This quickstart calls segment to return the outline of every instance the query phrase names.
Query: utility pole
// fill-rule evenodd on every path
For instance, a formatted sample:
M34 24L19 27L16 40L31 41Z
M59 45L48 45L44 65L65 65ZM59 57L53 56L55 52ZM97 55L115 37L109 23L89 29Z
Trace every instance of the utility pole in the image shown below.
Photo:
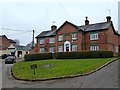
M32 49L34 46L34 33L35 31L33 29L33 36L32 45Z

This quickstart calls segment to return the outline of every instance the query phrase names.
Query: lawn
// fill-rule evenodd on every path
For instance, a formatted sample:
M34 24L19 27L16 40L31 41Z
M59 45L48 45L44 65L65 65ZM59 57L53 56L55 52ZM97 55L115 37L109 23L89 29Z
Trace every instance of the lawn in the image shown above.
M102 65L110 61L116 59L114 58L99 58L97 59L80 59L60 60L56 59L58 60L44 60L24 62L19 62L15 63L13 67L12 68L12 69L14 76L20 79L26 79L30 80L37 79L50 78L64 76L68 76L72 75L83 74L91 71L92 70L96 69ZM31 71L30 65L33 64L37 64L37 69L35 71L35 76L34 74L32 69ZM44 65L45 64L53 65L53 67L47 67L41 68L40 65Z

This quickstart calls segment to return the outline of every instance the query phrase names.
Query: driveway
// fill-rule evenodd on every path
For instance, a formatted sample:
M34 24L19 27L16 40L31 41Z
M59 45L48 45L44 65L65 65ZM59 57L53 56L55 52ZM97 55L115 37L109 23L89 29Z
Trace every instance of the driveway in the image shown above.
M13 65L7 64L5 65L3 61L2 65L3 63L2 67L3 69L2 73L3 77L2 76L3 80L2 83L3 88L118 88L118 61L120 60L116 61L112 63L100 70L90 75L86 76L71 78L55 80L45 81L38 81L34 82L20 81L16 80L12 77L10 73L10 69L12 66Z

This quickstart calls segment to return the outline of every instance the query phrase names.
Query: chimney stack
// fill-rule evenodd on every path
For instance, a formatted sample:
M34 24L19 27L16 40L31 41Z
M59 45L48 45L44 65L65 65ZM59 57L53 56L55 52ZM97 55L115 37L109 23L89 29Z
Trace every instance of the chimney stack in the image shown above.
M88 17L84 17L86 18L85 23L85 25L89 25L89 21L88 19L87 21Z
M109 16L106 17L107 21L107 22L111 22L111 17Z
M57 29L57 26L53 25L51 27L51 31L53 31Z

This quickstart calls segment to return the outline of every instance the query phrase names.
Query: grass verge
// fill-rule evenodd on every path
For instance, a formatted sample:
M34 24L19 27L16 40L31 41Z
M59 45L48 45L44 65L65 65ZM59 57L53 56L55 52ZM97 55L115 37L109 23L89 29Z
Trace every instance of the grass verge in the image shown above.
M45 78L51 78L65 76L75 75L80 74L84 74L96 69L106 63L112 60L117 59L115 58L99 58L95 59L75 59L57 60L59 59L55 60L42 60L38 61L22 62L18 62L13 65L12 70L14 76L19 79L34 80L32 79L36 80L39 80ZM30 65L33 64L37 64L37 69L35 69L35 76L33 70L31 70ZM44 65L45 64L53 65L53 67L47 67L41 68L40 65Z

